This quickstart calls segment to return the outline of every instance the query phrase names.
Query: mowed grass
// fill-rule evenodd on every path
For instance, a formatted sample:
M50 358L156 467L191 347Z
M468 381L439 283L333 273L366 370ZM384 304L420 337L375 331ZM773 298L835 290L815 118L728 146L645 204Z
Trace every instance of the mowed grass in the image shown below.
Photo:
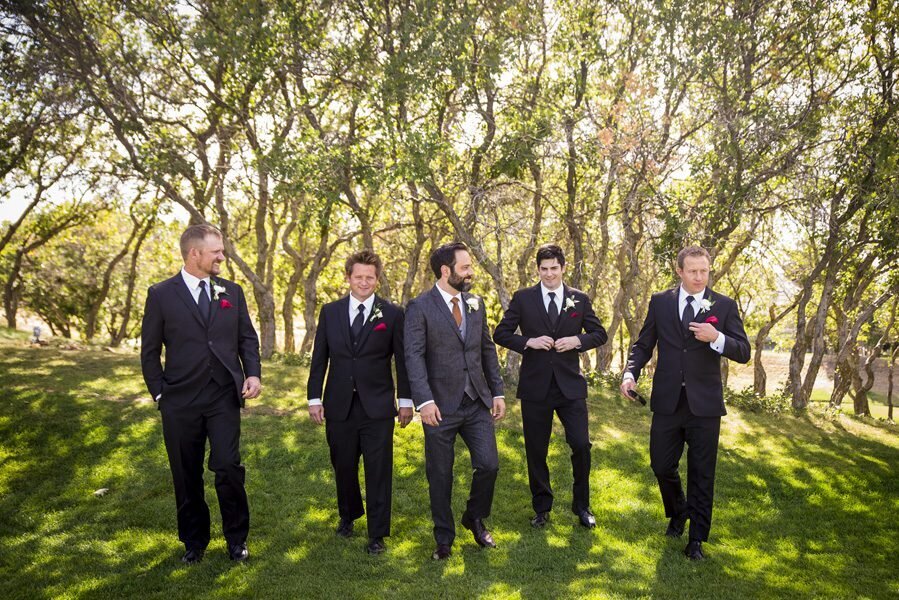
M202 564L187 569L179 561L174 501L158 415L143 386L137 355L27 347L24 336L0 334L0 527L0 598L578 598L887 598L899 596L899 437L894 426L868 419L770 416L731 411L723 423L712 537L704 563L689 563L681 553L685 541L663 537L666 523L648 459L649 412L604 391L593 391L590 401L593 446L592 505L599 524L595 531L583 530L569 511L571 478L567 447L558 426L549 452L557 505L548 528L533 531L519 408L514 402L508 419L498 428L501 468L490 524L499 548L480 551L461 525L451 559L437 564L428 558L433 548L420 423L396 431L392 538L385 556L365 555L365 518L357 522L356 537L345 541L332 534L337 518L333 480L323 428L311 424L305 414L305 368L265 364L263 398L251 403L243 418L243 451L252 515L249 564L235 566L226 558L211 475L207 474L207 496L213 515L213 541ZM455 508L461 516L470 476L467 451L457 442ZM93 493L102 487L110 491L100 498Z

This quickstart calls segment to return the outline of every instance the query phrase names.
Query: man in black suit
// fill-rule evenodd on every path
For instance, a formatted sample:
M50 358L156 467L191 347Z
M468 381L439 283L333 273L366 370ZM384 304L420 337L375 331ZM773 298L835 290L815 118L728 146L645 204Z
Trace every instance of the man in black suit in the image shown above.
M658 356L650 404L653 416L650 434L650 461L657 479L669 524L665 535L680 538L689 518L690 522L689 542L683 552L692 560L703 560L702 543L708 539L711 523L714 481L721 416L726 414L720 368L721 356L744 364L750 360L750 347L735 301L707 288L710 268L710 256L704 248L692 246L679 251L676 271L682 283L676 288L652 295L640 335L631 349L621 388L622 394L633 400L636 396L636 382L657 345ZM687 462L687 496L683 492L678 467L685 443L688 447Z
M607 335L595 313L586 294L563 284L565 257L560 246L549 244L538 249L536 259L540 283L515 293L501 321L494 331L494 342L523 355L520 371L517 396L521 401L522 417L530 488L535 515L531 522L534 527L546 526L554 502L547 463L547 455L554 413L558 415L565 430L566 440L572 450L573 488L572 509L583 526L593 528L597 524L590 509L589 490L591 444L588 431L587 383L580 369L579 353L594 349L607 341Z
M431 558L438 560L449 558L455 535L455 523L451 507L455 437L459 434L469 449L473 471L470 493L461 521L463 526L471 531L477 544L482 547L496 547L484 521L490 514L498 468L498 455L493 421L503 418L505 411L503 388L496 351L487 327L485 306L481 299L469 293L474 272L471 256L465 243L449 243L434 250L430 258L430 265L437 279L436 285L409 302L406 313L405 344L406 363L414 402L421 415L425 438L425 457L436 548Z
M403 352L403 312L401 308L375 295L382 267L380 258L369 249L350 255L345 264L345 273L350 292L348 296L324 306L320 312L307 388L310 418L319 425L326 421L326 434L337 486L337 499L340 518L336 533L343 537L351 537L355 520L364 514L358 475L360 455L364 462L366 485L366 501L369 511L367 553L378 554L387 550L383 539L390 534L394 419L397 415L391 358L395 357L399 396L399 421L402 428L412 420L413 410Z
M218 229L208 225L195 225L187 228L181 236L180 247L185 264L179 274L149 288L142 324L141 364L145 382L161 413L164 439L175 488L179 537L187 549L181 561L190 564L200 561L210 540L210 517L203 490L203 463L207 437L210 445L209 469L215 473L215 483L229 555L232 560L243 561L249 557L246 543L249 527L249 509L244 485L246 473L239 454L240 410L245 400L257 397L261 390L261 368L258 337L250 319L243 291L239 285L217 277L225 257L222 236ZM164 345L166 354L164 368L160 356Z

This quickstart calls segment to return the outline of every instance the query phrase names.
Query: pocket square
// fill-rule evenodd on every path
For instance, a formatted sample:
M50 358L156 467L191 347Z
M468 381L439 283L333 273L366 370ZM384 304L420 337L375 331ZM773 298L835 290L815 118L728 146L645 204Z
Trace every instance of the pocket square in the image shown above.
M373 331L383 331L387 329L387 325L384 323L379 323L374 327Z
M232 307L232 304L226 299L221 299L220 304L220 308L223 309L228 309Z
M579 313L575 312L573 312L570 314L570 318L575 318L579 316Z
M713 316L709 316L705 321L705 323L716 325L719 323L717 317Z

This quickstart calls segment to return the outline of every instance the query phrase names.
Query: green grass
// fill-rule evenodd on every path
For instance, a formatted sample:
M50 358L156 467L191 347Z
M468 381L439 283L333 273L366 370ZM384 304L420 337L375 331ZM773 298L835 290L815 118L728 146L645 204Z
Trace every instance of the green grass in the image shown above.
M236 597L559 598L776 598L784 597L887 598L899 595L899 477L899 437L894 426L868 419L753 415L732 410L723 425L712 536L706 562L690 563L680 554L686 540L669 540L662 535L666 525L648 459L649 412L601 391L590 396L593 447L592 504L600 526L592 532L578 527L569 511L571 477L567 449L561 435L554 436L549 456L558 503L548 528L533 531L518 405L498 431L501 467L490 525L499 548L480 552L462 527L450 561L436 564L429 559L433 544L423 461L421 424L396 432L393 535L386 555L371 558L364 553L364 517L351 541L335 538L336 511L333 479L323 430L305 418L305 368L266 364L264 398L252 403L243 420L243 451L252 515L249 564L233 565L227 558L217 523L206 559L194 568L182 567L176 533L174 502L158 416L142 384L137 355L27 347L21 338L0 332L0 538L0 598L232 598ZM460 515L470 475L468 455L459 441L455 506ZM215 523L218 514L210 476L206 491ZM92 495L99 487L111 490L103 498Z

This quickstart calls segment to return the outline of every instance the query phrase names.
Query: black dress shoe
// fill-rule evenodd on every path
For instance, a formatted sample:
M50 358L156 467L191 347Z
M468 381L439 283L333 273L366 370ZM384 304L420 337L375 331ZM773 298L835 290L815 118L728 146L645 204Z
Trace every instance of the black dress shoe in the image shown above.
M681 537L683 534L685 529L685 525L688 518L688 514L685 510L683 514L674 516L670 520L665 535L669 537Z
M548 522L551 514L547 511L536 513L534 517L530 521L531 526L535 528L541 528L545 526Z
M446 560L450 556L451 552L451 546L443 544L438 544L435 550L432 555L432 560Z
M341 537L347 538L351 537L353 533L354 523L352 520L348 520L341 518L338 525L336 529L336 534Z
M204 554L204 550L191 549L187 549L183 556L181 557L181 561L186 564L190 565L199 563L202 559Z
M704 560L705 558L702 548L702 542L699 540L693 540L691 539L687 545L684 550L684 554L691 560Z
M594 516L590 510L584 509L578 513L579 520L581 525L587 528L591 529L596 527L596 521Z
M242 562L248 560L249 554L245 541L244 543L229 545L228 550L230 559L237 562Z
M374 538L370 538L368 544L366 548L367 553L372 555L384 553L386 550L386 546L382 537L378 537Z
M481 519L468 519L463 516L462 525L473 533L474 539L479 546L484 547L495 548L496 545L491 535Z

